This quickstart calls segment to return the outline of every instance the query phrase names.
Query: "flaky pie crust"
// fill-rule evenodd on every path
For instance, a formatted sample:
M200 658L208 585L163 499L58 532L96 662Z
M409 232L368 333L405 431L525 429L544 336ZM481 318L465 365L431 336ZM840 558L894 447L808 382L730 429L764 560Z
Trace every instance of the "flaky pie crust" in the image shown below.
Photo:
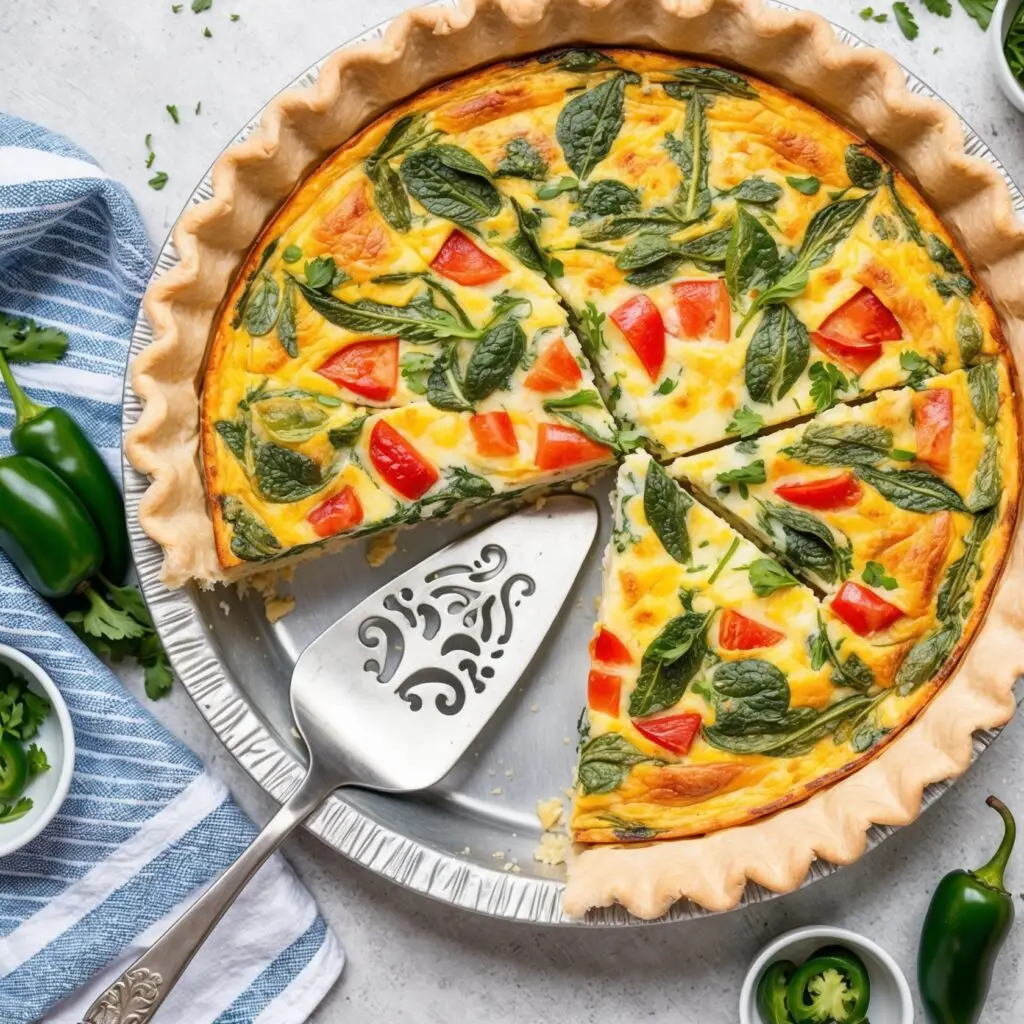
M138 512L141 526L164 550L162 580L171 588L193 579L209 584L226 579L218 563L199 465L199 395L211 325L234 274L269 218L313 168L369 121L429 85L487 63L570 43L648 47L738 66L802 97L871 140L911 179L962 244L998 310L1019 375L1024 346L1024 227L1014 216L1008 191L994 167L966 154L959 119L945 104L910 93L897 62L880 51L842 45L826 21L814 14L768 8L758 0L465 0L459 8L414 9L395 19L380 42L340 51L327 60L314 87L286 91L267 107L259 130L224 153L212 169L213 198L184 212L172 234L182 262L152 283L143 302L155 339L132 363L132 385L146 407L124 442L130 463L152 479ZM970 761L972 732L1002 726L1014 713L1013 682L1024 669L1024 542L1018 530L984 623L950 681L900 737L857 773L770 818L702 837L649 844L585 849L570 864L563 908L570 917L617 902L639 917L656 918L682 897L713 911L737 905L749 880L781 893L798 887L815 857L846 865L862 854L871 825L905 825L917 816L925 786L963 773Z

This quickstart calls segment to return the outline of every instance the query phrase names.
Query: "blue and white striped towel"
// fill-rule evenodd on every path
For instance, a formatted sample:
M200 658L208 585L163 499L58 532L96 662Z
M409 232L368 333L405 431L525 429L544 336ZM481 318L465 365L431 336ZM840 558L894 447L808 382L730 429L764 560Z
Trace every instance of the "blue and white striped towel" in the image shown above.
M70 708L79 747L69 797L54 822L25 849L0 860L0 1024L25 1024L45 1015L47 1022L78 1022L89 1004L249 842L255 831L218 781L127 692L0 555L0 640L31 655L54 677ZM132 327L152 261L143 224L128 194L75 145L36 126L0 113L0 309L67 331L72 344L61 364L18 367L16 373L36 401L70 409L114 467L118 463L121 383ZM305 1021L341 972L344 956L309 895L279 856L260 872L173 992L159 1018L167 1024L290 1024ZM0 395L0 455L7 454L14 410L6 393Z

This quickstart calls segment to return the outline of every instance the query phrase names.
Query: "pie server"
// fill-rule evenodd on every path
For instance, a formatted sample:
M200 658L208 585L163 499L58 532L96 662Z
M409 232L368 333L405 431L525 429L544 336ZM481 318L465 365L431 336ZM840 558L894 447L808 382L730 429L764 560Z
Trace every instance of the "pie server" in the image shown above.
M147 1024L224 913L266 859L336 788L355 787L391 793L417 792L438 783L455 765L517 683L558 614L592 544L599 519L592 500L566 494L507 517L448 546L388 583L328 628L301 653L293 672L290 692L294 719L309 749L309 767L302 782L252 844L163 936L113 983L85 1013L84 1024Z

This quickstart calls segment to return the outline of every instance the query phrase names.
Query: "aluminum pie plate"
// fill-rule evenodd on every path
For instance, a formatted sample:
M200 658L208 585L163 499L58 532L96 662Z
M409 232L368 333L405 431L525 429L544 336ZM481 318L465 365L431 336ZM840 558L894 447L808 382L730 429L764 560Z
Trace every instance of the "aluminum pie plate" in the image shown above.
M542 832L536 816L537 801L563 795L572 778L575 738L600 577L601 551L608 538L610 473L590 490L601 510L601 528L595 547L562 611L521 683L459 766L436 789L409 799L358 791L332 798L306 826L330 846L378 874L431 897L487 915L536 924L623 926L641 923L619 907L597 909L577 922L563 915L564 868L544 866L532 858ZM223 743L266 792L282 802L304 775L305 751L294 730L288 702L288 681L299 652L320 632L374 590L469 529L465 522L427 523L399 534L397 550L379 569L367 564L367 542L359 541L339 554L298 566L292 588L298 607L275 625L268 624L259 595L238 596L234 588L168 590L160 581L161 549L140 530L137 511L148 481L124 460L123 473L132 545L140 580L158 630L182 684ZM989 161L1004 177L1018 214L1024 213L1024 196L978 135L963 122L967 153ZM143 406L125 377L123 431L135 425ZM180 259L169 237L158 255L152 279L166 273ZM131 358L151 342L151 328L141 311L131 340ZM709 913L690 902L678 902L662 920L687 920ZM740 905L767 900L779 895L749 882ZM191 194L188 205L204 202L213 194L209 171ZM803 884L807 885L837 870L835 865L816 860ZM288 85L287 89L313 84L322 65L320 60ZM867 848L874 848L895 830L877 825L868 833ZM922 805L931 805L953 782L947 781L926 789ZM975 758L997 738L994 730L974 737ZM378 40L390 22L383 23L345 45ZM922 95L937 95L907 71L908 88ZM259 125L260 109L231 142L239 142ZM839 39L856 47L866 43L835 25ZM476 513L473 522L486 522L488 513ZM455 6L453 0L435 0L439 6Z

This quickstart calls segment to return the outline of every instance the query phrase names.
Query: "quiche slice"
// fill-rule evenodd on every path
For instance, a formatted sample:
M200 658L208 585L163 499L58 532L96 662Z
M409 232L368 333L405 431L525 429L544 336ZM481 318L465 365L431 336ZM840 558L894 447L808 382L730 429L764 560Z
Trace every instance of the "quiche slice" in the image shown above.
M791 570L825 591L830 613L875 647L901 653L896 685L920 685L955 659L981 618L1014 525L1018 495L1018 435L1008 372L1002 362L992 360L952 374L923 379L918 390L883 391L867 404L837 407L808 423L673 462L669 473L696 486L762 544L777 551Z
M945 373L999 350L999 325L988 303L978 295L956 244L914 189L857 138L813 108L758 80L662 55L621 51L589 51L588 70L579 70L586 57L575 51L544 69L530 68L532 94L547 96L565 79L572 85L558 103L540 110L496 105L486 124L464 129L459 141L496 169L517 161L524 169L500 184L515 202L554 284L569 306L622 425L637 428L657 454L678 455L719 440L746 421L772 425L827 407L836 395L846 400L903 383L922 367ZM605 131L592 128L600 110Z
M614 532L605 557L603 593L591 653L586 717L583 721L572 828L575 840L591 843L689 836L741 823L789 804L852 770L920 706L921 693L897 691L891 684L903 651L871 644L818 600L814 593L717 515L688 496L649 455L633 453L619 468L614 513Z
M395 211L379 207L385 172L365 170L390 130L383 126L320 170L269 229L227 301L211 352L203 398L203 462L220 563L228 576L269 561L288 559L332 541L454 512L458 507L578 477L612 461L617 432L557 295L541 275L485 241L468 226L445 221L430 261L419 250L437 227L424 216L398 230Z

